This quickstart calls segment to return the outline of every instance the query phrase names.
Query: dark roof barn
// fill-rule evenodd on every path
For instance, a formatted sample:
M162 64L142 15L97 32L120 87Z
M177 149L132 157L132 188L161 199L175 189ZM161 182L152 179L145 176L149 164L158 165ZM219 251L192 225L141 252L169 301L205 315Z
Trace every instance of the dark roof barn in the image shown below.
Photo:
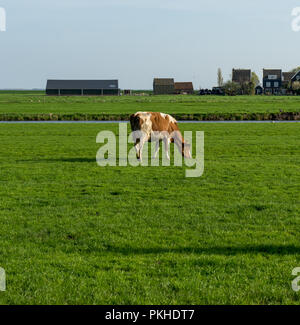
M174 94L174 79L172 78L154 78L153 85L153 90L155 95L166 94Z
M119 89L118 80L47 80L46 93L48 95L119 95Z

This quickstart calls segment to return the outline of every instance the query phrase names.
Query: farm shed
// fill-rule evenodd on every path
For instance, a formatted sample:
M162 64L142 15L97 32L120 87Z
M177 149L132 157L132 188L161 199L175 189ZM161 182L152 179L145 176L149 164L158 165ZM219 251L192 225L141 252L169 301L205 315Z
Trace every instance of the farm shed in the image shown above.
M255 87L255 94L258 95L262 95L263 94L263 90L262 86L259 85Z
M47 80L46 93L48 95L53 95L60 96L64 95L69 96L73 95L77 96L90 95L88 96L95 95L99 95L97 96L106 95L120 95L120 90L118 86L118 80Z
M166 94L174 94L174 89L175 91L174 84L174 79L170 78L155 78L153 82L153 91L155 95Z
M130 89L124 89L123 91L123 95L132 95L132 90Z
M174 86L175 90L175 94L193 94L194 92L193 83L191 82L175 82Z
M232 81L237 83L242 84L249 83L251 80L251 70L249 69L233 69L232 72Z

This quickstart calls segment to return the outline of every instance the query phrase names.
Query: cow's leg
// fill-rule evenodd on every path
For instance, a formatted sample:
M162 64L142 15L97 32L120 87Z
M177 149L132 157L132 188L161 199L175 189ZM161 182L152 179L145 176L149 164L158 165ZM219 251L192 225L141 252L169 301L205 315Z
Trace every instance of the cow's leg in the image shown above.
M155 151L153 156L153 160L154 158L155 160L160 149L160 140L159 140L155 142L157 143L156 144Z
M139 162L142 162L142 154L144 145L146 141L147 140L145 136L143 136L140 141L139 152L139 158L137 158L141 161Z
M169 138L165 138L163 139L164 143L165 151L167 159L170 160L169 151L169 146L170 140Z
M136 155L137 159L140 159L140 139L136 139L135 141L135 145L134 146L136 151Z

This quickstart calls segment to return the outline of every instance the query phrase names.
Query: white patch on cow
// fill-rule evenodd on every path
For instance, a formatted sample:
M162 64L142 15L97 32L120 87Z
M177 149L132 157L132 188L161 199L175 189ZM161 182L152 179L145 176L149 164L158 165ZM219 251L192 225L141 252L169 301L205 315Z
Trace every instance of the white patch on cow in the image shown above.
M170 115L168 115L171 123L172 123L176 124L177 122L177 120L175 118Z
M175 118L168 114L160 113L161 117L165 119L166 119L167 116L169 118L169 122L171 123L175 123L176 125L177 122Z
M137 112L133 115L135 116L139 115L139 117L151 116L151 113L147 112Z
M144 140L148 141L151 135L152 128L151 113L145 112L139 112L134 115L138 115L139 117L142 121L141 125L141 129L140 130L144 132L147 136L148 137Z

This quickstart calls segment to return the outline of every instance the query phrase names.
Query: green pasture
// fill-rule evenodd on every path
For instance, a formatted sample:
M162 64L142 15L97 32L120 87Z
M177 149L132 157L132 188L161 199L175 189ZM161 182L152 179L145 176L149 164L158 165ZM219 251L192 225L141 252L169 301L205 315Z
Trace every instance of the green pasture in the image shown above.
M0 266L6 270L7 290L0 293L0 304L300 304L300 293L293 292L291 285L293 268L300 266L300 245L299 240L300 218L300 124L278 124L182 124L180 129L193 131L200 130L205 132L205 172L201 178L185 178L185 167L99 167L95 160L96 153L101 145L96 143L96 134L103 129L118 132L118 124L53 124L0 124ZM280 97L226 98L174 97L178 102L171 102L173 97L123 98L49 98L35 95L15 97L0 95L0 110L13 112L89 111L134 111L138 108L167 111L178 110L262 110L297 109L298 98Z
M234 97L224 96L206 96L188 95L166 96L127 96L83 97L79 96L69 97L46 96L44 92L38 91L19 92L9 91L0 91L0 115L13 115L20 116L28 114L34 115L41 114L105 114L109 115L130 114L142 110L163 112L173 114L242 114L261 113L300 112L300 97L294 96L238 96Z

